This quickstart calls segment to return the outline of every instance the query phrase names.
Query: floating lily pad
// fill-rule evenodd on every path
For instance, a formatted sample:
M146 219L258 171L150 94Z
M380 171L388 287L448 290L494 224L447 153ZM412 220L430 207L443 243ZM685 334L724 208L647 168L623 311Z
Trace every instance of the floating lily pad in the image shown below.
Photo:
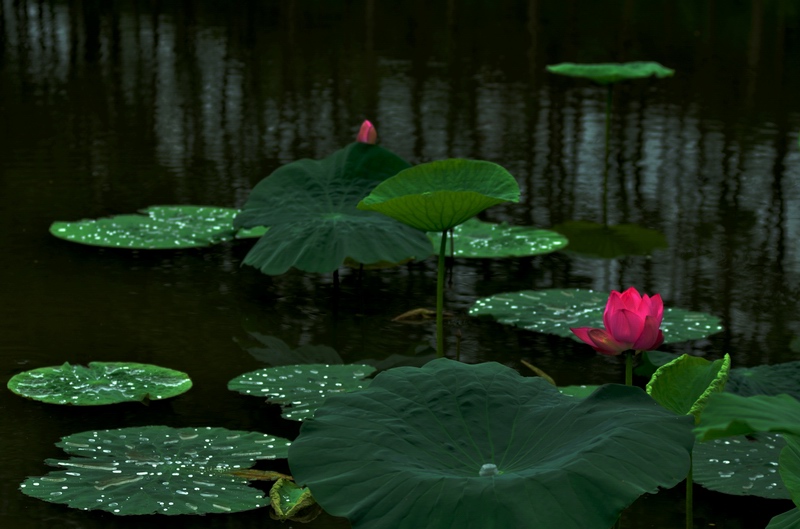
M262 346L247 346L241 344L245 350L258 360L272 366L278 366L302 364L342 364L343 360L337 352L331 347L319 345L304 345L292 350L285 342L278 338L251 331L247 333L255 340L259 342Z
M728 378L731 362L730 356L726 353L724 358L712 362L703 358L687 355L683 355L669 363L659 367L646 386L647 393L664 407L680 415L692 415L697 423L711 395L722 391Z
M611 259L626 256L639 256L650 255L655 250L669 247L666 237L658 231L631 224L614 225L610 226L588 221L570 221L553 227L552 230L568 238L569 244L564 251L592 257Z
M49 459L45 463L62 469L40 477L29 477L19 486L24 494L50 502L66 504L74 508L107 511L117 515L230 513L258 508L269 504L269 499L260 491L247 486L247 480L228 473L237 469L248 468L258 459L286 458L289 440L260 433L228 430L221 428L189 428L177 429L164 426L148 426L122 429L84 432L64 437L57 445L73 457L66 461Z
M566 238L558 233L552 231L523 226L511 226L504 222L499 224L485 222L472 218L454 228L454 253L456 257L467 258L496 258L529 256L550 253L561 249L566 246L568 242ZM441 244L441 232L431 232L427 234L436 249Z
M306 523L314 519L321 513L322 509L315 501L308 488L298 486L294 482L284 478L279 478L272 487L270 491L271 505L274 513L270 513L272 518L283 521L290 520Z
M113 217L97 219L89 219L73 222L54 222L50 228L50 234L68 241L95 246L134 249L176 249L208 246L233 239L237 231L232 223L239 210L231 208L208 206L181 205L183 206L153 206L141 211L142 214L119 215Z
M779 364L758 366L750 368L735 368L731 373L726 390L745 397L757 395L772 395L787 394L800 400L800 361L794 361Z
M410 165L389 151L378 146L355 142L321 160L302 159L280 167L253 189L242 211L233 221L237 228L270 227L245 257L244 263L271 275L282 274L292 267L308 272L331 272L341 266L348 257L359 263L369 264L384 261L396 263L409 258L425 259L434 251L425 234L381 214L357 209L358 201L387 178L406 168Z
M87 367L66 363L61 366L45 367L23 372L12 377L7 384L11 391L21 396L52 404L64 404L82 406L103 405L129 401L159 400L176 396L188 391L193 385L186 373L154 365L128 362L90 362Z
M420 230L441 232L453 228L489 207L505 202L518 202L520 194L519 187L513 176L500 166L491 162L460 159L448 159L417 165L401 171L377 186L358 205L359 209L381 213Z
M327 513L348 518L353 527L390 527L397 529L428 527L540 527L570 529L612 526L621 511L643 493L678 484L689 470L689 452L693 443L690 418L677 416L658 405L638 388L607 384L582 400L560 394L557 388L538 377L526 377L496 362L471 365L439 358L420 368L399 368L380 373L366 390L330 396L312 419L305 423L290 450L289 464L297 483L307 485Z
M552 289L535 291L529 290L499 294L477 300L469 312L473 316L489 315L501 323L518 326L529 330L577 339L571 331L569 327L603 327L603 314L608 298L608 294L584 289ZM671 343L704 338L722 330L719 318L705 313L693 312L677 308L665 308L661 327L666 343Z
M270 401L284 406L282 416L288 419L301 421L311 416L329 395L333 394L358 390L368 386L371 381L363 379L376 371L373 367L366 365L341 365L307 364L283 366L262 369L243 374L229 381L227 389L247 395L263 397Z
M637 61L639 62L582 64L578 63L562 63L555 65L550 65L546 67L549 72L562 75L589 79L600 84L614 83L625 80L644 78L654 76L658 78L670 77L674 75L675 71L656 62L648 61Z

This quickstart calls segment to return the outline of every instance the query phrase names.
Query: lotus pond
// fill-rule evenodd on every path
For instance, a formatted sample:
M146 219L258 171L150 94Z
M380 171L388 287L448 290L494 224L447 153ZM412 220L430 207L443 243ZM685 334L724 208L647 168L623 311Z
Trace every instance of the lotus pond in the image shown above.
M122 528L164 523L181 527L549 527L673 529L693 527L790 529L800 527L800 175L800 10L788 0L725 4L690 1L559 3L536 1L409 3L401 6L372 2L113 3L3 0L0 6L0 180L4 266L0 268L0 353L4 374L0 519L14 527Z

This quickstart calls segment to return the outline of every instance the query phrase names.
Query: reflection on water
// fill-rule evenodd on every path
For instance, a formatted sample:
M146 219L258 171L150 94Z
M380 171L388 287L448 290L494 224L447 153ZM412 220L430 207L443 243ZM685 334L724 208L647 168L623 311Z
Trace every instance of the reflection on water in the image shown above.
M665 233L669 246L648 256L602 260L573 254L493 261L456 261L448 302L451 347L459 330L462 357L470 361L493 359L515 366L526 357L565 384L614 381L619 367L572 341L524 332L465 316L476 297L529 288L586 287L604 290L635 285L642 291L662 293L667 305L720 315L727 331L700 342L672 348L714 357L729 351L738 366L792 360L788 342L800 333L800 148L800 99L800 14L791 0L757 1L723 8L719 2L606 0L596 3L521 1L387 5L373 0L342 2L135 2L0 0L0 121L1 234L4 246L0 348L7 376L27 368L102 360L153 362L191 373L196 388L174 403L145 412L134 408L97 415L72 410L67 416L5 395L6 410L22 415L8 452L22 463L5 474L3 498L15 497L20 476L37 473L57 437L82 429L162 422L258 429L261 410L224 392L225 381L259 365L233 342L246 329L280 337L292 348L314 343L333 347L348 361L409 353L431 342L433 326L398 326L391 318L414 307L434 305L434 261L363 276L343 269L341 289L335 291L330 277L291 273L273 279L239 266L251 242L237 242L206 249L170 253L122 252L69 245L46 234L50 222L133 212L154 204L242 205L253 185L280 165L302 157L323 157L352 140L363 118L376 123L381 144L416 163L448 157L480 158L500 163L519 179L523 202L490 210L485 218L546 228L572 220L601 221L606 210L609 224L635 224ZM605 89L545 73L545 65L565 61L598 62L653 59L677 70L675 78L624 83L615 90L607 200L602 202ZM27 502L33 526L59 510ZM1 507L18 517L16 500ZM84 523L84 513L69 513L76 524ZM724 515L710 509L706 514L712 522Z

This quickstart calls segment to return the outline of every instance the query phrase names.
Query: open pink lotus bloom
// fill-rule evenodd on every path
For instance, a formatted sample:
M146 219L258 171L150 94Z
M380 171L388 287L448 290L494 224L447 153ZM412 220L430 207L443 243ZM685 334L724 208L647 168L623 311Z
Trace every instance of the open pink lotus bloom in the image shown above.
M660 326L663 318L663 303L659 293L651 298L647 295L641 296L635 288L631 287L624 292L612 291L607 302L603 318L605 330L587 327L571 328L572 332L598 352L607 355L618 355L627 350L642 351L655 349L663 343L664 339Z
M369 120L365 120L362 124L359 132L355 141L370 144L375 144L377 140L377 132L375 128Z

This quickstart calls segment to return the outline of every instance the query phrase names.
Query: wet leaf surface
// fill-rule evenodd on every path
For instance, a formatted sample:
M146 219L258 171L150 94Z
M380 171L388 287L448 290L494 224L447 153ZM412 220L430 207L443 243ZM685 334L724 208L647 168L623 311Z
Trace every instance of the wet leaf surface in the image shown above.
M551 253L559 250L568 245L568 239L555 231L539 229L527 226L512 226L505 223L489 223L472 218L454 228L453 243L455 257L466 258L497 258L530 256ZM438 248L441 242L441 232L429 232L428 236L434 244L434 248Z

